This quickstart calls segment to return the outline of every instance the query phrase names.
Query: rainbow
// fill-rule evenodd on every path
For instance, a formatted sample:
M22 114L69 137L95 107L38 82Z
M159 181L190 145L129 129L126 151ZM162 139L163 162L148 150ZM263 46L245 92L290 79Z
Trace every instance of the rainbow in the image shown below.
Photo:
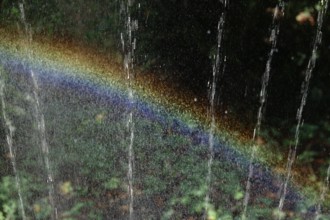
M85 87L98 92L105 93L109 91L118 95L118 97L124 100L127 95L127 83L122 66L94 50L85 48L78 44L63 42L50 41L44 38L38 38L28 43L23 34L8 32L4 29L0 30L0 45L2 61L3 65L23 66L34 69L36 73L39 73L38 78L50 81L64 81ZM188 91L180 91L180 88L175 88L168 83L158 79L152 73L137 73L135 78L134 89L137 106L142 111L150 111L155 110L163 113L164 117L172 116L180 121L180 125L189 130L197 128L207 131L210 118L207 115L207 108L208 104L207 100L199 100L196 102L195 97ZM222 120L218 125L217 136L222 137L236 150L241 152L242 156L249 153L249 149L244 149L244 142L247 142L247 135L241 130L238 132L232 132L240 126L231 119L230 122Z
M114 57L108 57L100 53L95 49L87 49L79 44L57 41L52 41L38 36L32 42L28 42L22 34L17 33L0 28L0 62L2 66L17 67L17 66L26 67L35 70L39 81L53 81L59 83L66 83L90 90L96 94L102 96L109 94L116 97L116 100L121 100L128 103L127 96L127 83L123 69L118 63L113 61ZM133 87L136 107L138 112L145 115L153 120L162 121L171 120L177 123L176 129L185 135L190 135L197 131L202 141L207 142L207 132L209 120L207 116L207 100L196 100L194 96L187 91L181 91L149 73L140 73L138 68ZM247 172L249 161L249 149L243 146L248 144L248 138L244 130L238 135L233 134L232 130L240 126L237 122L224 122L218 126L216 138L217 145L216 154L224 154L220 157L225 158ZM262 174L260 178L262 186L267 190L275 191L278 190L278 186L272 185L270 179L275 179L280 180L280 175L270 169L265 160L260 159L256 166ZM293 202L298 202L303 199L298 191L293 186L290 191L289 196ZM262 158L261 155L266 153L261 152L258 158Z

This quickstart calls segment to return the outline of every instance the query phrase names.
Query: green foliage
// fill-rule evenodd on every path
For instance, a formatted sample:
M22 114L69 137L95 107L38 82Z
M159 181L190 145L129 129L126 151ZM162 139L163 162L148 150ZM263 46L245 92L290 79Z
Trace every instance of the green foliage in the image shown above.
M110 180L104 183L104 187L107 189L111 190L116 189L118 189L120 185L120 180L117 178L111 178Z
M50 217L52 210L52 208L47 200L47 198L43 198L37 201L33 204L33 209L35 218L39 220L45 219Z
M77 218L67 217L70 216L79 216L82 208L87 204L80 202L79 202L75 204L70 210L63 213L63 217L66 219L71 220L73 220Z
M312 151L305 150L301 155L300 153L298 160L299 158L299 162L304 164L313 162L315 158L315 157L317 154L316 152Z
M0 219L7 220L12 220L17 218L18 207L17 204L17 197L16 195L17 191L15 187L14 179L11 176L1 177L0 188Z
M11 25L12 22L19 20L20 16L20 13L17 2L16 0L3 0L2 2L1 0L0 11L0 17L1 23L5 24L6 25Z

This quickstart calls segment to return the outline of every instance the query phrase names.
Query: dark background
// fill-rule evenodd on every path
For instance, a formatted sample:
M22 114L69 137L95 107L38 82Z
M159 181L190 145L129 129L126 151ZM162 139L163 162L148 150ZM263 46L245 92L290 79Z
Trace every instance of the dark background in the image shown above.
M159 75L179 84L183 89L188 89L202 98L207 98L207 82L211 80L213 57L216 53L217 31L217 24L224 7L221 1L213 0L190 1L186 0L146 1L135 1L130 10L132 18L138 20L139 28L134 34L138 40L135 65L145 71L152 71ZM222 52L227 58L226 68L217 85L219 100L217 109L221 115L225 110L233 115L245 126L252 131L255 125L259 102L259 95L261 87L261 77L264 71L271 46L269 41L272 19L272 13L277 1L254 0L244 1L229 1L225 26ZM280 18L280 32L278 40L278 51L274 55L271 67L268 95L261 136L267 142L272 143L272 147L287 152L294 135L296 123L296 113L301 101L301 85L311 52L316 29L317 11L318 1L300 0L286 3L284 16ZM48 0L44 1L31 0L26 2L27 19L35 33L56 39L64 39L68 41L81 41L105 54L121 52L120 33L125 31L123 7L121 1ZM323 28L323 40L310 84L309 93L303 115L304 120L298 154L313 152L308 160L313 162L307 165L324 176L324 171L316 167L326 166L330 151L330 69L329 56L330 48L329 37L330 29L329 16L325 16ZM10 0L1 0L0 5L1 24L5 26L20 24L18 2ZM307 13L306 19L298 20L296 16L302 13Z

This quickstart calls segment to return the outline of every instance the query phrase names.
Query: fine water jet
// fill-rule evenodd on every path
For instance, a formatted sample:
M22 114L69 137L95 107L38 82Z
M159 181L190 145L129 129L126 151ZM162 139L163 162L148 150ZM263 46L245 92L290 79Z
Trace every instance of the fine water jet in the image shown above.
M45 126L44 115L41 109L41 105L39 97L40 90L38 85L37 78L33 70L31 68L30 72L31 80L32 78L33 87L34 107L35 119L37 123L39 134L40 147L43 154L44 165L46 169L47 176L45 181L47 182L48 188L48 192L49 200L52 211L51 219L58 219L57 209L55 201L54 182L53 174L52 174L49 156L49 147L47 142ZM26 47L27 53L29 58L31 58L33 53L30 48L32 41L32 30L30 26L26 21L24 5L25 4L24 0L19 3L19 7L21 16L21 20L23 24L26 43L27 43Z
M300 105L297 111L296 120L297 118L297 123L295 133L294 146L290 151L288 157L288 161L286 167L286 171L287 175L284 183L281 189L281 194L279 203L278 208L280 212L282 212L286 196L288 183L291 176L292 167L297 155L297 149L299 144L300 132L301 127L303 123L303 119L302 116L304 108L307 98L309 86L313 71L315 67L316 63L317 55L319 47L322 41L322 34L323 20L328 7L328 0L321 1L321 8L319 12L318 11L316 36L314 40L311 57L309 59L307 67L305 73L305 78L303 82L301 87L301 91L302 95ZM281 215L279 215L279 219L283 219Z
M224 32L226 17L226 11L230 0L226 0L223 2L224 10L221 15L218 23L217 32L218 30L217 37L217 52L215 56L215 60L214 62L212 76L212 80L209 86L209 107L208 114L210 119L210 123L208 143L209 144L208 163L207 162L208 167L206 181L207 190L205 198L205 208L204 219L208 219L210 214L210 203L211 201L210 194L212 190L212 168L214 157L214 138L216 126L216 102L218 99L219 94L217 94L217 85L219 81L221 76L221 71L222 73L225 71L226 59L225 55L223 51L223 44Z
M263 117L264 109L266 104L267 96L267 89L269 81L270 76L271 66L274 54L276 52L280 25L279 20L280 15L283 16L284 12L285 3L283 1L279 1L274 10L270 37L271 47L263 76L262 77L262 81L260 95L260 105L258 111L257 117L257 121L255 127L253 131L253 135L252 139L253 145L251 155L251 160L249 166L248 178L247 180L244 199L243 202L243 209L242 220L246 219L248 205L250 197L251 184L251 179L253 176L253 163L255 159L255 155L256 153L257 147L255 143L260 134L260 131Z
M132 19L131 14L132 0L127 0L126 6L122 6L122 12L125 18L126 34L121 33L121 42L123 50L124 56L124 69L126 74L128 95L129 103L127 117L127 127L129 134L128 159L128 168L127 175L128 183L129 205L129 218L130 220L134 219L134 189L133 180L134 176L133 174L134 156L134 152L133 148L134 144L134 108L134 93L133 89L134 79L134 52L136 48L136 39L134 36L134 32L138 29L138 24L137 20ZM126 36L126 40L124 39L124 35Z
M26 219L25 210L22 193L21 186L21 181L18 173L17 170L14 148L13 143L13 139L15 128L12 124L12 123L8 118L6 111L6 107L4 93L5 85L3 79L1 79L3 77L2 74L2 70L0 70L0 97L1 101L2 111L2 116L7 127L6 130L6 139L8 146L9 156L11 161L13 172L15 177L15 181L18 195L21 214L22 219L24 220Z

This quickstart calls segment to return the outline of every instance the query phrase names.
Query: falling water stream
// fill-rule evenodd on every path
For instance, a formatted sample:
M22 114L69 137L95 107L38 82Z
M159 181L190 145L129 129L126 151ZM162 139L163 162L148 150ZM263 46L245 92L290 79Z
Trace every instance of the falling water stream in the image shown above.
M6 132L6 139L8 147L10 160L12 165L13 173L15 177L15 182L18 193L19 199L19 203L21 212L21 216L23 220L27 219L26 218L24 204L22 194L21 185L21 181L17 171L16 160L16 156L14 152L13 139L15 129L11 121L8 117L6 111L6 105L4 96L4 90L5 84L2 78L0 80L0 94L2 110L2 116L4 120L6 127L7 127Z
M271 66L274 54L276 51L280 25L279 21L279 17L284 15L284 7L285 5L283 1L279 1L275 8L273 15L272 26L270 38L271 45L271 49L269 53L264 73L262 77L262 85L260 93L260 97L259 101L260 101L257 118L257 122L253 132L253 136L252 140L254 144L252 149L250 162L249 165L249 170L248 177L246 185L245 194L243 202L243 207L242 220L246 219L247 210L250 197L251 185L251 179L253 175L254 169L253 163L255 159L256 149L257 151L257 146L255 142L259 135L262 121L263 117L264 108L266 103L267 97L267 87L269 82Z
M41 105L39 97L39 88L37 80L34 71L30 68L30 73L33 83L33 92L34 100L35 116L37 124L39 134L41 151L42 151L44 164L46 169L47 180L46 180L48 187L48 192L49 202L51 206L52 210L52 216L51 214L52 219L58 219L57 206L56 208L55 200L54 179L51 170L49 155L49 149L48 144L46 138L46 134L44 116L41 110ZM19 5L21 16L22 23L24 24L26 39L27 37L27 43L31 45L32 41L32 33L30 25L26 21L24 5L25 3L23 0ZM31 48L26 48L28 51L28 55L30 59L32 57L32 53Z
M130 12L133 2L130 0L127 1L126 9L123 10L123 4L121 9L126 12L126 22L125 20L127 40L124 39L124 35L125 34L121 33L121 41L124 54L124 66L128 87L127 85L129 104L127 126L129 134L128 159L128 169L127 173L128 183L129 210L129 218L130 220L134 219L134 196L133 185L134 177L133 173L134 157L134 151L133 147L134 143L134 120L133 116L134 110L134 92L132 87L134 82L134 52L136 48L136 38L133 37L133 32L138 29L138 25L137 20L132 20Z
M295 160L297 149L299 143L300 133L300 129L303 123L302 117L304 106L305 106L308 93L309 85L313 70L314 70L316 62L318 50L320 45L322 41L322 32L323 20L327 10L328 6L328 0L320 0L321 8L318 14L316 36L313 45L312 53L310 58L308 64L307 68L305 72L305 78L302 84L301 90L302 96L300 105L297 111L296 120L297 118L297 123L295 133L295 137L294 148L290 150L286 167L286 176L285 181L282 187L278 209L280 213L282 212L287 192L287 188L291 175L292 167ZM279 215L279 219L281 219L283 215Z
M316 220L320 219L322 215L321 216L322 212L322 204L324 201L329 189L329 185L330 171L330 163L327 170L327 172L324 185L323 185L319 201L319 203L318 203L316 212L315 219Z
M215 116L216 92L220 69L222 67L224 71L225 67L226 57L223 57L222 46L224 31L224 27L226 19L226 13L228 5L229 0L223 1L224 6L224 10L221 15L218 24L217 47L217 53L215 58L215 62L213 66L212 81L209 87L209 104L210 104L208 112L209 116L211 119L210 125L208 143L209 141L209 150L208 169L206 179L207 190L205 198L205 208L204 219L207 218L210 200L212 168L214 153L214 138L216 125Z

